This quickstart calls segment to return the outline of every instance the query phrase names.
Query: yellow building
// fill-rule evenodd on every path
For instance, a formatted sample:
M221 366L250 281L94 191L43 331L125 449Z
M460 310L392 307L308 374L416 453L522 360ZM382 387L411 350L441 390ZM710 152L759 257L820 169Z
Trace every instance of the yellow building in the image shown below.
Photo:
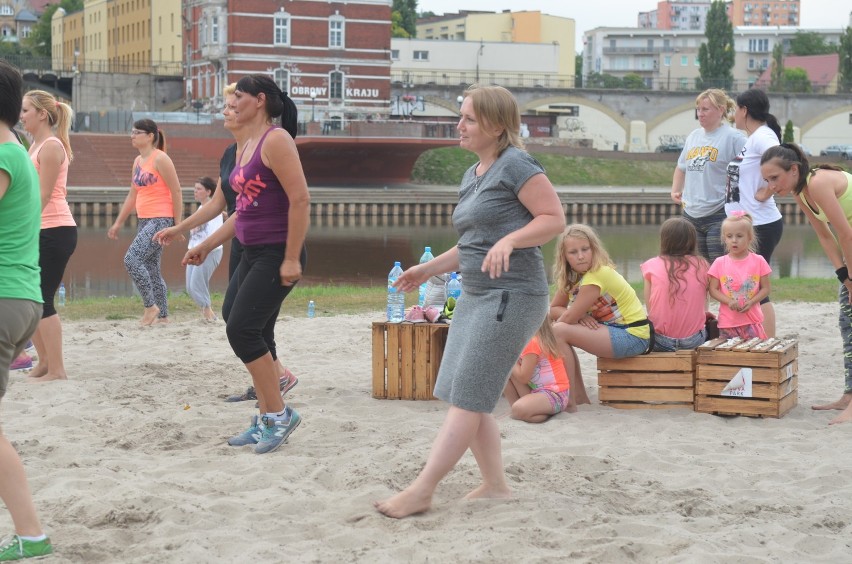
M422 39L553 44L559 46L559 75L575 76L575 20L568 18L543 14L539 11L526 11L512 12L507 10L500 13L464 11L457 13L418 19L416 24L417 38Z
M67 13L61 8L55 12L52 22L52 56L54 69L71 70L76 62L79 71L113 73L145 73L178 76L182 76L181 21L181 0L85 0L83 11Z

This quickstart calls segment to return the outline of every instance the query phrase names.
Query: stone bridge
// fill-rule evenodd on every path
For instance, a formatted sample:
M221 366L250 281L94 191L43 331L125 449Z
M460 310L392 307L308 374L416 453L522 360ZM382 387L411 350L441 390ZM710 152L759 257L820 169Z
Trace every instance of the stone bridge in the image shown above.
M607 150L617 146L631 152L650 152L672 137L681 139L698 126L694 112L696 91L684 91L589 89L561 89L510 87L520 104L522 116L551 116L551 136L565 139L590 140L596 149ZM829 144L852 143L852 93L832 95L770 93L771 110L783 127L787 120L793 121L797 142L804 144L815 154ZM455 115L459 109L457 99L464 89L459 85L404 85L393 84L392 98L406 94L422 97L425 113L435 115Z

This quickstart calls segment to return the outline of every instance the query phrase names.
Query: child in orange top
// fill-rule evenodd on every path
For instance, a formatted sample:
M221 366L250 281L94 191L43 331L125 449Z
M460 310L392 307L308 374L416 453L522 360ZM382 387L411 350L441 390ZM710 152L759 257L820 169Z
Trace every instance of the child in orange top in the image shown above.
M559 354L557 342L551 328L551 321L546 318L537 333L524 348L518 361L513 368L503 394L511 404L511 417L531 423L542 423L552 416L567 409L569 402L569 379L562 359Z

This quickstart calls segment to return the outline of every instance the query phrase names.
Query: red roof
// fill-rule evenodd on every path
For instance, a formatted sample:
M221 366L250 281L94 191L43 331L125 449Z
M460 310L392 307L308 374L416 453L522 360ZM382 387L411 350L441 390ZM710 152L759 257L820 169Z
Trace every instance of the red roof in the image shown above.
M827 86L834 80L839 71L839 56L836 52L831 54L804 56L787 56L783 58L783 64L785 68L801 68L805 70L810 81L813 86ZM755 84L758 87L765 87L771 84L771 64L761 75Z

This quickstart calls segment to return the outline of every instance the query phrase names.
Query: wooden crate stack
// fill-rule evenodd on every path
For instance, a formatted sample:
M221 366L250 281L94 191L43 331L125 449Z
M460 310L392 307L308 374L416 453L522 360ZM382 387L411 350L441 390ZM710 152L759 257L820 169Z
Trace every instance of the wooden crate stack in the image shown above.
M445 324L417 323L398 323L374 322L372 326L372 397L382 399L435 400L432 394L446 341L449 326Z
M652 409L685 408L693 409L695 362L695 351L680 351L672 353L657 352L639 356L621 359L597 358L599 397L602 404L621 409Z
M769 339L765 340L718 339L708 342L698 348L695 397L695 412L780 418L794 408L797 403L798 346L796 340ZM752 389L750 397L721 395L724 389L739 374L741 369L751 369Z

